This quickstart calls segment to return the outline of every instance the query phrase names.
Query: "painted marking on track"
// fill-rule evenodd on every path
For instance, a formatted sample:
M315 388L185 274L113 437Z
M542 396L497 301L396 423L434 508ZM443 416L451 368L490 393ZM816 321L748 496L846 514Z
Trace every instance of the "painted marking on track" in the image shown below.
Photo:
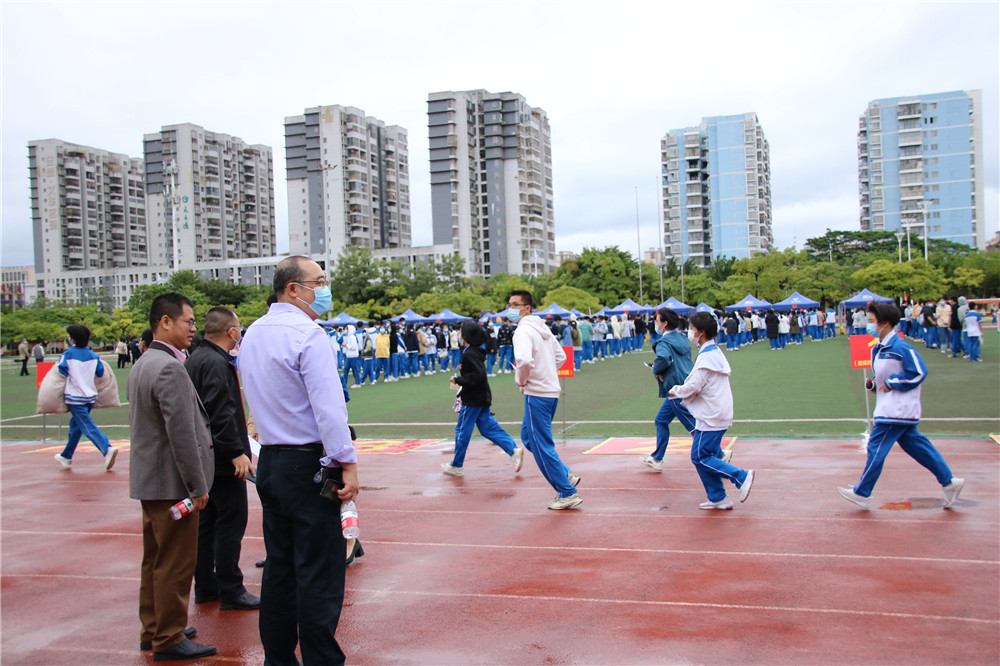
M990 433L989 436L992 439L998 444L1000 444L1000 435L992 433Z
M134 658L135 650L114 650L80 647L58 647L49 645L42 647L23 647L13 644L5 644L5 648L13 652L18 650L29 651L33 655L50 652L63 653L86 653L96 655L111 655ZM212 663L221 662L245 663L245 658L220 655L214 655L210 658ZM77 659L67 659L65 663L77 662ZM118 660L108 660L103 663L111 663ZM129 659L123 659L121 663L126 663Z
M39 453L50 453L54 451L59 452L65 449L65 443L47 447L32 449L21 452L22 454ZM130 450L130 440L120 439L109 439L111 445L119 449L119 452ZM92 454L101 455L95 447L88 446L86 447L78 447L77 451L74 453L74 457L82 453L86 455ZM101 426L106 428L111 426Z
M408 542L373 540L366 540L366 543L389 545L435 547L450 548L454 547L496 549L567 551L594 552L635 553L732 556L782 558L800 558L890 561L903 562L935 563L946 565L956 563L995 566L1000 564L1000 560L973 560L949 558L931 558L925 557L815 553L795 553L740 551L695 550L644 548L624 548L529 545L443 543L423 542Z
M656 444L656 437L612 437L583 452L583 454L610 455L637 454L648 454L655 450ZM689 454L693 443L693 437L671 437L665 453L674 455ZM725 450L732 449L738 437L724 437L721 448Z
M935 621L947 621L994 625L1000 625L1000 620L967 617L846 609L774 606L761 605L726 604L703 602L664 601L554 596L514 595L513 594L442 592L358 588L347 588L351 592L378 595L393 594L418 596L496 599L529 600L584 603L594 603L628 605L641 605L663 607L708 608L729 610L854 615L872 617L886 617Z
M357 454L400 454L427 446L439 443L444 440L438 439L359 439L354 442Z

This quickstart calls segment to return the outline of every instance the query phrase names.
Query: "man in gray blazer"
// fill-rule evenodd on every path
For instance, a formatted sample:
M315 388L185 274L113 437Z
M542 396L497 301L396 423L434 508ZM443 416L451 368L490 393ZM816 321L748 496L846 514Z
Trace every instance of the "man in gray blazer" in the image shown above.
M195 659L215 654L217 648L190 640L197 632L186 624L192 580L196 564L198 527L197 512L205 507L214 473L214 457L208 416L183 365L183 350L189 346L196 327L191 301L181 294L165 293L153 300L150 313L153 342L132 369L127 386L131 438L130 459L130 497L141 501L143 533L143 560L141 570L139 614L142 625L140 649L152 649L154 661ZM195 513L174 521L170 515L170 507L186 498L192 499Z

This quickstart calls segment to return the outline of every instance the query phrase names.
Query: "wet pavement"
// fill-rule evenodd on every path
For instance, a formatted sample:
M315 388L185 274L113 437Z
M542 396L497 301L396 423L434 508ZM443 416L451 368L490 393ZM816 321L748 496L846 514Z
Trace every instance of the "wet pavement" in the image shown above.
M661 474L641 466L636 455L583 455L600 440L571 440L557 449L581 480L581 507L559 513L545 508L554 495L529 457L517 476L497 448L473 441L461 480L439 474L451 443L439 442L401 453L362 454L358 460L363 490L358 501L365 555L348 569L345 608L338 636L351 664L817 664L997 664L1000 660L1000 446L988 438L934 441L966 488L952 510L943 510L935 478L896 448L889 457L867 513L839 497L835 487L855 483L865 462L860 440L775 440L739 438L732 463L758 472L749 498L730 511L700 511L703 490L687 455L668 455ZM0 443L2 496L0 661L5 664L147 664L152 655L138 651L137 599L141 544L140 505L128 498L128 450L122 452L113 471L105 473L98 452L81 444L71 471L63 472L51 456L62 448L57 441ZM192 605L189 623L199 629L198 640L218 646L219 655L195 663L263 663L255 612L219 611L218 604ZM258 594L261 570L252 565L264 555L259 501L251 487L249 525L241 559L248 589Z

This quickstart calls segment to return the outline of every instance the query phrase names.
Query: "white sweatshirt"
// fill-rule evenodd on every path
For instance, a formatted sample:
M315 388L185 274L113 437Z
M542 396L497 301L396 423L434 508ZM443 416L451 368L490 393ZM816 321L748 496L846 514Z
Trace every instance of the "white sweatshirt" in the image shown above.
M565 361L566 355L558 341L541 318L535 315L529 315L519 320L513 336L513 349L515 361L515 380L523 394L539 397L559 398L560 392L557 370Z
M717 431L729 429L733 420L733 400L729 379L732 371L730 365L715 341L711 340L702 345L692 370L683 384L672 388L669 393L670 397L682 398L682 404L687 407L696 420L696 429L702 431Z

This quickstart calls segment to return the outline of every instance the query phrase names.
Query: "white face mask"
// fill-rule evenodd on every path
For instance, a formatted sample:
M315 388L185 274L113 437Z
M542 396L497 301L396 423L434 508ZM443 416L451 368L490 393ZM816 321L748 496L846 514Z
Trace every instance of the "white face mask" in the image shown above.
M688 329L687 335L690 342L693 343L697 344L696 337L696 335L693 329Z

